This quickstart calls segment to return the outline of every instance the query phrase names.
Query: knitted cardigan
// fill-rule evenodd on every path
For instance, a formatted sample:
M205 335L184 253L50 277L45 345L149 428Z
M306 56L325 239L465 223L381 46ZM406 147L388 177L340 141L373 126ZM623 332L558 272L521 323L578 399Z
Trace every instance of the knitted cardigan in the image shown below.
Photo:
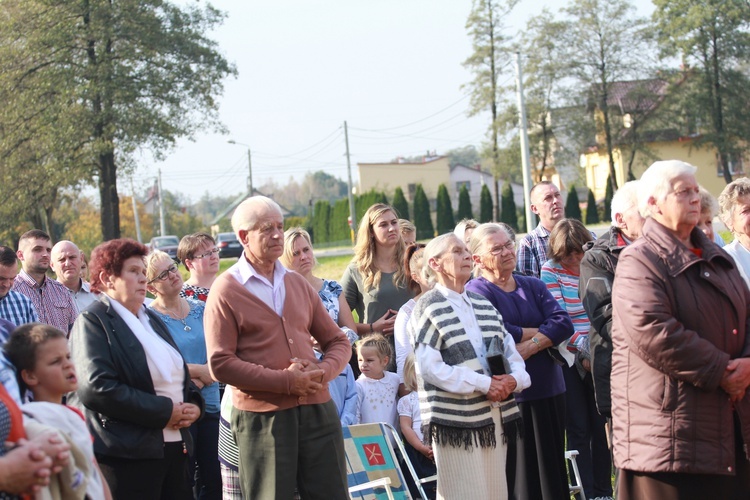
M418 376L420 406L423 434L427 443L434 441L439 444L441 440L454 447L462 446L467 449L474 444L484 448L496 446L495 429L491 414L491 402L479 390L469 394L457 394L445 391ZM484 371L473 347L458 316L449 302L439 290L430 290L419 299L410 320L410 327L415 339L415 345L425 344L439 351L447 365L467 367L481 375ZM508 335L500 315L491 303L483 296L466 291L470 300L487 349L493 337L499 335L502 340Z

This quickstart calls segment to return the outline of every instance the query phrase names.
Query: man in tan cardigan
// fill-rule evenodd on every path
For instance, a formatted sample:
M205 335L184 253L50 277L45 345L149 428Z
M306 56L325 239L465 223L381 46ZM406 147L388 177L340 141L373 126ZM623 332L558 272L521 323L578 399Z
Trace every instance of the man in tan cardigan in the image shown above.
M346 337L331 319L316 292L302 276L287 270L277 261L283 250L283 217L277 203L265 197L255 195L241 203L232 217L232 226L245 251L237 263L216 279L208 298L204 316L209 368L214 379L231 386L233 407L231 425L239 450L239 471L242 494L246 498L292 498L295 486L304 499L348 499L343 437L336 408L329 395L327 384L341 372L350 357L350 345ZM312 348L311 335L318 339L325 357L318 362Z

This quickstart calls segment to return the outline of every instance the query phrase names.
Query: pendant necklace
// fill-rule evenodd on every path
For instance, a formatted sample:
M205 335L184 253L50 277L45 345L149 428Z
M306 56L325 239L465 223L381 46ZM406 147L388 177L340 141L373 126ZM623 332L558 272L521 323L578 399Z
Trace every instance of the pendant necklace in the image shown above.
M175 316L180 316L180 313L176 314L172 311L168 309L164 308L171 317L181 322L184 326L183 330L187 332L191 331L193 329L186 323L185 318L189 315L190 309L189 304L188 307L188 311L186 315L185 313L185 316L181 318ZM182 302L180 302L180 311L182 308Z

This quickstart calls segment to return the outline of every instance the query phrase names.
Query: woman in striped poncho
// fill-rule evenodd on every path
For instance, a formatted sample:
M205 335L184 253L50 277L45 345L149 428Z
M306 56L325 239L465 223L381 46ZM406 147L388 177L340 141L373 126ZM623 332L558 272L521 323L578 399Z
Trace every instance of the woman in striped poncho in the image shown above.
M516 439L522 433L522 421L513 396L530 385L530 379L512 338L503 326L502 318L486 298L463 289L472 271L471 256L464 242L451 233L432 240L424 251L424 277L436 286L419 299L409 324L415 339L415 355L419 381L420 406L426 443L433 447L438 473L438 498L459 498L488 499L507 498L505 467L508 440ZM487 358L487 349L495 335L501 340L506 374L491 376Z

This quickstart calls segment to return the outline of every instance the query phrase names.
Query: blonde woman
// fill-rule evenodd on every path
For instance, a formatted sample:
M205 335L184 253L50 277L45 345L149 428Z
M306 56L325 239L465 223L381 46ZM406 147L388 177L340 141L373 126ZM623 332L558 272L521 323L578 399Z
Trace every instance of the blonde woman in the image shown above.
M318 293L330 316L342 329L352 344L358 339L354 319L343 295L341 285L336 281L323 279L313 275L313 269L317 263L313 253L313 248L309 233L301 227L293 227L284 232L284 248L283 253L279 260L285 267L302 275Z
M386 336L393 347L394 324L397 312L414 294L406 285L406 274L403 264L404 246L400 231L399 220L394 209L386 204L379 203L372 206L367 210L360 222L354 252L354 258L345 271L341 281L347 303L351 310L356 311L359 321L356 325L357 334L361 337L377 332ZM395 364L392 359L388 370L395 370Z

